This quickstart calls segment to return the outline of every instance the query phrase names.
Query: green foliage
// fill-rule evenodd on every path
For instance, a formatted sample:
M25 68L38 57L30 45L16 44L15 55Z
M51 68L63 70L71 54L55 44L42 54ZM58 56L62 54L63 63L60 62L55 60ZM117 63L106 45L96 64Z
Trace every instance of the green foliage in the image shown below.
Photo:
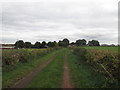
M115 46L110 47L112 46L85 46L87 47L83 47L90 50L102 50L107 51L105 50L110 51L114 52L113 51L119 52L118 51L119 47Z
M74 48L73 51L76 55L82 59L86 60L85 54L86 55L87 54L87 50L84 48Z
M25 42L24 45L25 48L31 48L32 44L31 46L31 42Z
M24 44L23 40L18 40L20 41L16 41L14 45L15 45L15 48L24 48Z
M37 42L33 45L32 46L31 42L25 42L24 44L23 40L16 41L15 45L14 43L15 47L16 48L45 48L59 46L64 47L68 47L69 45L72 46L70 45L75 46L75 45L78 46L86 46L87 41L84 39L80 39L75 41L77 42L68 43L71 42L66 38L64 39L63 40L58 42L58 44L56 41L52 42L51 41L47 43L45 41L41 42L43 43ZM99 42L96 40L91 40L93 41L89 41L87 45L92 46L100 46Z
M59 46L63 46L63 42L60 40L58 43Z
M33 47L34 48L41 48L42 46L40 42L36 42Z
M46 48L46 42L44 40L41 45L42 48Z
M119 54L118 56L118 52L106 51L108 50L104 51L106 50L96 50L94 49L90 50L92 49L88 50L84 50L84 48L74 48L76 49L72 48L74 49L74 53L81 59L79 60L84 60L84 61L92 66L93 70L95 70L95 71L100 73L104 75L107 79L105 83L105 86L108 87L119 87L120 75L120 68L119 70L120 66L120 61L118 57L119 56L120 56Z
M55 44L57 43L53 42L48 42L47 46L50 47L55 47Z
M62 39L64 40L62 41L57 42L59 43L59 46L66 47L69 45L69 40L65 38L66 39Z
M47 53L45 56L44 54L42 55L38 54L38 52L41 51L39 48L37 52L36 49L25 49L27 50L23 51L23 54L28 54L27 51L31 51L31 53L32 57L27 57L26 55L26 57L28 61L27 63L17 63L13 65L15 66L11 65L6 65L6 66L1 69L3 69L2 72L3 70L2 82L3 88L7 87L12 85L20 79L22 78L27 74L34 70L35 68L44 63L51 57L55 55L56 55L56 52L57 54L59 50L54 50L53 52L53 49L49 49L46 51L48 51ZM7 54L11 51L7 50L2 54L6 54L9 55ZM33 56L37 54L37 56L33 57ZM12 51L10 52L16 52L14 51L10 50ZM52 52L48 53L50 51ZM19 51L20 53L20 50ZM8 53L5 53L6 52Z
M54 49L11 49L13 50L7 49L9 50L5 50L1 51L3 52L2 61L3 59L2 64L3 62L2 66L3 64L3 68L7 66L8 65L14 65L18 63L24 63L29 62L27 61L31 58L35 58L37 56L42 56L51 51L52 50ZM7 67L5 70L9 70Z
M63 77L63 67L64 61L63 63L64 57L64 53L62 53L67 51L65 49L61 49L57 54L57 57L46 67L37 75L27 87L28 88L61 88L61 84Z
M66 37L64 40L63 38L64 46L65 47L67 47L69 45L69 41Z
M93 41L89 41L88 44L90 46L100 46L99 41L95 40L91 40Z
M73 42L71 43L70 44L70 45L74 45L77 44Z
M110 83L110 85L112 84L116 86L116 87L119 86L118 84L120 80L120 76L119 78L120 74L120 68L119 70L120 66L120 61L118 57L118 55L119 57L118 52L114 52L110 51L112 52L105 50L107 51L99 50L88 50L88 52L86 56L87 60L87 62L91 64L95 70L95 71L99 72L103 74L108 78L110 79L108 79L108 83ZM109 81L111 81L112 78L112 80L111 84Z
M80 40L82 39L80 39L76 41L76 45L79 46L85 46L87 41L84 39Z
M75 86L75 88L94 88L92 89L97 88L103 88L107 87L105 83L106 83L106 78L102 75L101 74L94 71L90 65L91 64L85 63L87 62L83 59L79 57L81 56L77 56L73 54L73 50L69 51L68 52L68 56L70 71L71 74L70 75L73 82Z

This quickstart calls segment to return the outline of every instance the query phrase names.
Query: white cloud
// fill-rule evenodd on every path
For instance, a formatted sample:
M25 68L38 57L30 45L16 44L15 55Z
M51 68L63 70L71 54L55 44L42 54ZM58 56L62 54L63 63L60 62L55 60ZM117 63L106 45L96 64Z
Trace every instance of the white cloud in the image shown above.
M14 3L16 2L10 3L3 3L2 10L3 19L2 20L3 29L2 30L3 34L2 35L3 39L3 43L13 43L18 39L24 39L24 41L30 41L33 43L36 41L41 41L45 40L48 41L52 41L61 39L66 38L71 39L69 40L74 41L77 39L84 38L88 40L94 39L98 39L102 43L109 43L107 44L113 43L117 44L118 28L117 24L118 22L117 18L118 10L118 6L117 0L73 0L54 0L50 0L46 2L46 0L42 1L35 3L24 3L26 2L18 3Z

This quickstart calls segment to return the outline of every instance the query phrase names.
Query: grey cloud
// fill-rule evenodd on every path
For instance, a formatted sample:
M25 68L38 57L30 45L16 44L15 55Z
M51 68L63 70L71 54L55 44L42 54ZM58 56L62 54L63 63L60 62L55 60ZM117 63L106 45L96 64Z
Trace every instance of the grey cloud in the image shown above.
M101 40L101 43L110 43L109 41L113 40L113 43L118 43L116 42L117 38L117 7L115 3L113 5L113 0L110 1L106 0L102 0L98 2L93 0L91 0L92 2L65 2L53 2L27 3L4 3L4 5L2 8L2 14L3 36L4 42L8 43L8 41L12 43L14 42L14 39L8 37L11 37L11 35L8 35L12 33L12 37L16 39L22 39L34 42L36 40L42 41L44 40L49 41L49 40L53 41L55 40L62 39L65 37L69 38L71 41L75 41L75 39L84 38L88 39L88 40L92 39L96 39ZM115 36L114 38L110 38L109 35Z

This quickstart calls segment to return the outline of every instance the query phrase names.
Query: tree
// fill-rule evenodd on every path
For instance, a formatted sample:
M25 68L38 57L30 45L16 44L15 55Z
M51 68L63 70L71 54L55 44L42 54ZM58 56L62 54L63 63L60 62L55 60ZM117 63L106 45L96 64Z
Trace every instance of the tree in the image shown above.
M75 45L75 42L71 42L73 43L70 43L70 45Z
M85 46L87 42L85 39L82 39L82 45Z
M16 41L14 45L15 45L15 48L24 48L24 41L22 40L18 40L20 41Z
M34 44L31 44L31 48L35 48Z
M55 40L54 42L55 46L57 46L57 42Z
M63 39L64 44L65 42L65 46L68 46L69 45L69 41L66 37L65 39Z
M69 45L69 40L65 39L62 40L64 41L60 41L58 42L59 46L66 47Z
M69 40L65 38L65 40L64 38L61 42L61 39L58 43L59 46L66 47L69 45Z
M34 48L41 48L41 43L40 42L36 42L34 45Z
M99 41L95 40L91 40L93 41L89 41L88 44L90 46L100 46Z
M77 40L76 41L76 45L79 46L85 46L87 41L84 39L81 40L81 39Z
M43 41L41 47L44 48L46 47L46 43L47 42Z
M54 47L55 46L55 42L48 42L47 46L50 47Z
M81 45L81 40L76 40L76 45L79 46Z
M58 43L59 46L63 46L63 43L60 39Z
M32 44L31 46L31 42L25 42L24 45L25 48L31 48Z

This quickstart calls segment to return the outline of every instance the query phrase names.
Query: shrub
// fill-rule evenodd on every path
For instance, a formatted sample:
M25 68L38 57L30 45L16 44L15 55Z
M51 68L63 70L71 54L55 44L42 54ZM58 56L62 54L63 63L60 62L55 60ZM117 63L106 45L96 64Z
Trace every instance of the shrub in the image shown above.
M21 63L25 63L32 59L33 58L37 57L38 56L42 56L53 50L54 49L18 49L12 50L8 49L10 50L3 50L2 61L3 65L2 63L3 67L6 65L14 65L20 62Z
M88 50L88 53L86 55L87 62L91 64L96 71L102 73L108 78L112 79L114 81L111 81L111 84L113 84L117 81L115 80L120 81L120 76L119 78L120 74L120 68L119 70L120 66L120 60L118 58L119 54L118 56L118 52L111 52L113 51L109 52L111 51L97 50ZM109 83L109 80L108 81Z
M92 66L95 71L104 74L107 79L106 84L104 84L108 87L119 87L120 85L119 86L120 82L120 61L118 52L114 52L105 50L85 50L87 49L76 47L78 48L72 48L75 55L76 54L80 59L84 60Z
M82 59L86 60L86 56L87 52L85 48L74 48L73 53L74 51L74 55L75 54L81 59Z

